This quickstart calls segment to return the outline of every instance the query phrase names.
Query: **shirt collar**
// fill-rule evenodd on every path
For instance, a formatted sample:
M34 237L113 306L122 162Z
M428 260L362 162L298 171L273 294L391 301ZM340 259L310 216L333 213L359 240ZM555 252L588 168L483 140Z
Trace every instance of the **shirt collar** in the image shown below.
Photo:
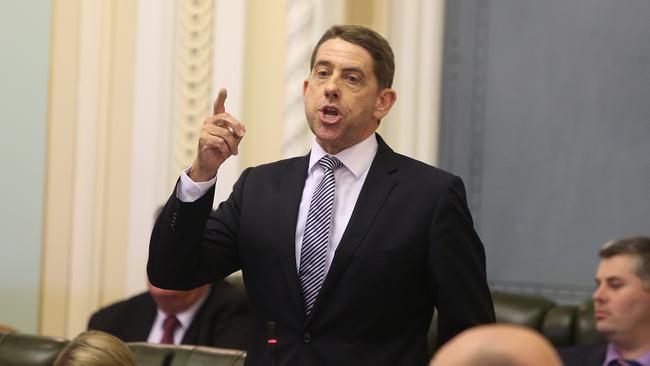
M182 312L175 314L176 317L180 323L181 327L186 330L188 329L194 317L207 298L212 289L211 289L205 293L192 305L186 310ZM167 316L167 314L158 309L158 313L161 315L164 320Z
M376 154L378 148L378 144L375 133L373 133L366 139L332 156L337 157L346 168L357 178L363 175L370 166ZM317 142L315 137L312 142L309 165L309 171L311 172L314 167L321 158L326 155L329 155Z
M607 347L607 351L603 366L609 365L610 362L614 360L623 360L623 359L614 345L610 341ZM633 360L638 362L644 366L650 366L650 350Z

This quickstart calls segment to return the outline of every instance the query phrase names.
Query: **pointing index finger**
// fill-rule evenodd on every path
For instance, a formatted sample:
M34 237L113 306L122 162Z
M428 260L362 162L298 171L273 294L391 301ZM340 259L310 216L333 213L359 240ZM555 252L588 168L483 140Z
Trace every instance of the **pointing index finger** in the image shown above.
M218 95L214 103L213 108L213 113L215 114L224 113L225 111L225 101L227 97L227 90L224 88L220 88Z

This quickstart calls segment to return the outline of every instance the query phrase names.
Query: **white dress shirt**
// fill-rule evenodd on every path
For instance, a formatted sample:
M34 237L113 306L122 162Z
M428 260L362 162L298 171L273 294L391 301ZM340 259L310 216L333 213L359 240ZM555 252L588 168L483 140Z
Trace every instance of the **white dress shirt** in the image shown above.
M206 300L209 294L209 291L204 294L188 309L180 313L174 314L179 321L180 325L175 328L173 340L174 344L180 344L193 319L201 306ZM167 314L157 308L157 314L149 334L147 342L152 343L159 343L163 335L163 321L167 318Z
M334 198L329 240L326 258L325 275L327 274L335 252L346 228L360 192L378 148L378 144L374 133L365 140L334 155L341 161L343 166L335 171L336 189ZM300 265L300 253L310 202L315 189L323 178L324 170L317 163L326 153L314 138L312 142L308 172L299 208L295 237L295 253L297 270ZM182 172L179 186L177 192L177 197L184 202L193 202L207 192L216 181L216 176L207 182L194 182L188 177L189 168Z

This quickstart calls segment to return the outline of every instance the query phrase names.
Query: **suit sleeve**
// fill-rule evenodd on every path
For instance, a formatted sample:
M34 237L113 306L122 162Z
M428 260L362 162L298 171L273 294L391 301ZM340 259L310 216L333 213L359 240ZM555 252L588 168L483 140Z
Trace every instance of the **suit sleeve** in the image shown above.
M438 345L441 345L463 330L482 323L490 323L495 321L494 309L486 278L485 252L483 245L474 228L471 216L466 201L464 185L459 177L454 177L444 190L437 204L430 233L429 266L433 280L438 314Z
M214 186L200 199L193 202L181 202L174 193L169 199L155 223L150 242L147 272L151 283L158 287L177 290L185 290L195 288L227 276L240 268L238 256L238 240L239 218L245 180L250 170L246 170L237 181L229 198L221 203L216 211L212 213L212 204L214 197Z

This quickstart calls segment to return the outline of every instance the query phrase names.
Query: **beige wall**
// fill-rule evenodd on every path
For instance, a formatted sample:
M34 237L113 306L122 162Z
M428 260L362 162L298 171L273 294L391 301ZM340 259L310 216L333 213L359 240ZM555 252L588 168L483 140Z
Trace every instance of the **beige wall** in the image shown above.
M247 134L241 146L242 156L241 167L253 166L279 159L281 155L281 145L283 128L282 119L284 103L283 95L284 87L284 76L283 72L286 61L286 2L282 0L273 1L259 0L248 1L247 17L248 25L246 39L246 70L244 82L244 110L242 118L247 128Z
M121 298L124 294L124 269L128 227L128 188L131 153L135 11L134 2L127 0L105 0L96 2L82 1L54 1L53 6L53 43L51 54L50 99L47 162L43 268L39 330L41 334L73 336L85 328L88 314L100 305Z
M362 25L369 27L386 37L387 37L389 29L388 22L388 0L355 0L346 2L346 8L345 21L346 23Z

